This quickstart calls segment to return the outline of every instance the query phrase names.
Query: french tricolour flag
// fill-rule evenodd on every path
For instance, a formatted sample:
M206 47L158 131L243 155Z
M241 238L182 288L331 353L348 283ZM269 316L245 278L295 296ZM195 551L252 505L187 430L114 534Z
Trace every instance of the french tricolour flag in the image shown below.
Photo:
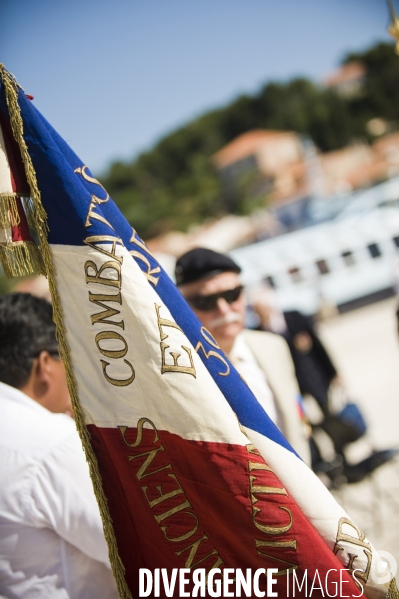
M376 555L370 543L278 431L210 335L198 322L183 298L97 180L25 96L4 68L1 72L0 113L13 132L19 148L34 207L34 217L53 298L54 312L78 427L90 466L95 491L100 505L114 573L122 597L138 596L139 569L171 568L242 569L276 568L278 597L287 597L287 579L294 571L300 580L306 570L311 581L317 573L321 582L314 585L312 597L327 596L324 587L327 572L329 582L343 580L345 596L359 596L362 586L368 599L387 596L388 585L375 585L370 574ZM266 577L259 586L266 591ZM296 590L296 596L305 596L305 592Z

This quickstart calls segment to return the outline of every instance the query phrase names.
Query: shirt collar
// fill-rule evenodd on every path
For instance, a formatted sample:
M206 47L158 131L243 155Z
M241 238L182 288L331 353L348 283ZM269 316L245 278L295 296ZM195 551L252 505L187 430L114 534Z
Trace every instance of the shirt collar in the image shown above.
M30 408L39 412L45 411L46 413L49 411L27 395L21 391L7 384L0 382L0 398L4 397L16 403L22 404L30 407Z
M236 338L232 349L228 357L233 362L246 362L254 360L253 355L245 340L244 336L240 332Z

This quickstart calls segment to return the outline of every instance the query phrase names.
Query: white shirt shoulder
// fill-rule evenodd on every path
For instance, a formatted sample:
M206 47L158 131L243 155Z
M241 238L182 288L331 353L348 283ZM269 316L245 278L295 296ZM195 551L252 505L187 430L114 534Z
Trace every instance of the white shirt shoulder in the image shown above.
M64 414L53 414L19 391L0 382L0 464L0 592L25 599L36 596L97 598L117 597L116 587L110 571L108 553L99 512L81 443L73 420ZM88 580L94 576L96 580Z

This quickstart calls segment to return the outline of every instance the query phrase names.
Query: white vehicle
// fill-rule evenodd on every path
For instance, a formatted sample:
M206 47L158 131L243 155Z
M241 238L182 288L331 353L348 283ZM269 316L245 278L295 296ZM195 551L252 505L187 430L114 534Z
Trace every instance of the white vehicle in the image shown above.
M340 194L329 198L322 198L314 199L308 206L310 220L316 223L325 222L334 218L341 220L356 214L363 214L379 207L399 207L399 177L396 177L372 187L368 189L364 189Z
M336 219L231 251L230 255L242 268L243 281L248 286L256 285L263 281L275 288L281 307L285 310L296 309L306 314L315 314L323 301L343 309L357 300L385 293L392 293L393 287L397 284L399 260L399 208L386 205L366 210L349 210L346 215Z

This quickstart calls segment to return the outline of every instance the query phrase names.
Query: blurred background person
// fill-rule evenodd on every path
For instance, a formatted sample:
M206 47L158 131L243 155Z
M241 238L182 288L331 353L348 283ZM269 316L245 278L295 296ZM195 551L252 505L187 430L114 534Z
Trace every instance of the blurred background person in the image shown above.
M63 362L59 356L51 305L46 301L28 294L18 293L0 297L0 464L0 596L28 599L35 597L86 599L112 599L118 596L116 586L110 567L102 523L81 443L73 420L65 414L71 407Z
M175 273L178 287L201 322L211 334L245 380L257 399L271 419L280 429L294 448L305 461L309 463L309 448L306 434L307 430L299 402L300 394L287 344L278 336L271 333L244 330L245 306L242 283L239 276L240 267L229 257L206 248L196 248L186 253L177 260Z
M252 306L260 321L259 329L281 334L286 340L289 346L294 363L298 382L302 393L310 395L315 398L319 406L325 415L328 413L328 399L329 391L333 386L342 389L342 382L338 376L337 371L328 353L316 333L311 319L296 310L284 311L280 309L277 296L273 290L268 288L258 288L251 296Z
M361 438L366 432L367 426L357 405L348 399L344 384L327 350L315 330L313 320L296 310L284 311L280 308L277 294L270 287L262 286L252 291L250 300L252 308L259 318L259 329L273 332L282 336L287 342L291 353L300 390L305 399L314 398L320 410L320 416L312 425L315 429L322 428L332 440L336 456L330 460L323 459L323 454L313 436L310 440L312 459L312 466L316 472L324 472L334 480L338 480L342 474L348 482L358 482L399 452L395 449L372 452L370 456L356 464L349 464L345 456L345 446Z

